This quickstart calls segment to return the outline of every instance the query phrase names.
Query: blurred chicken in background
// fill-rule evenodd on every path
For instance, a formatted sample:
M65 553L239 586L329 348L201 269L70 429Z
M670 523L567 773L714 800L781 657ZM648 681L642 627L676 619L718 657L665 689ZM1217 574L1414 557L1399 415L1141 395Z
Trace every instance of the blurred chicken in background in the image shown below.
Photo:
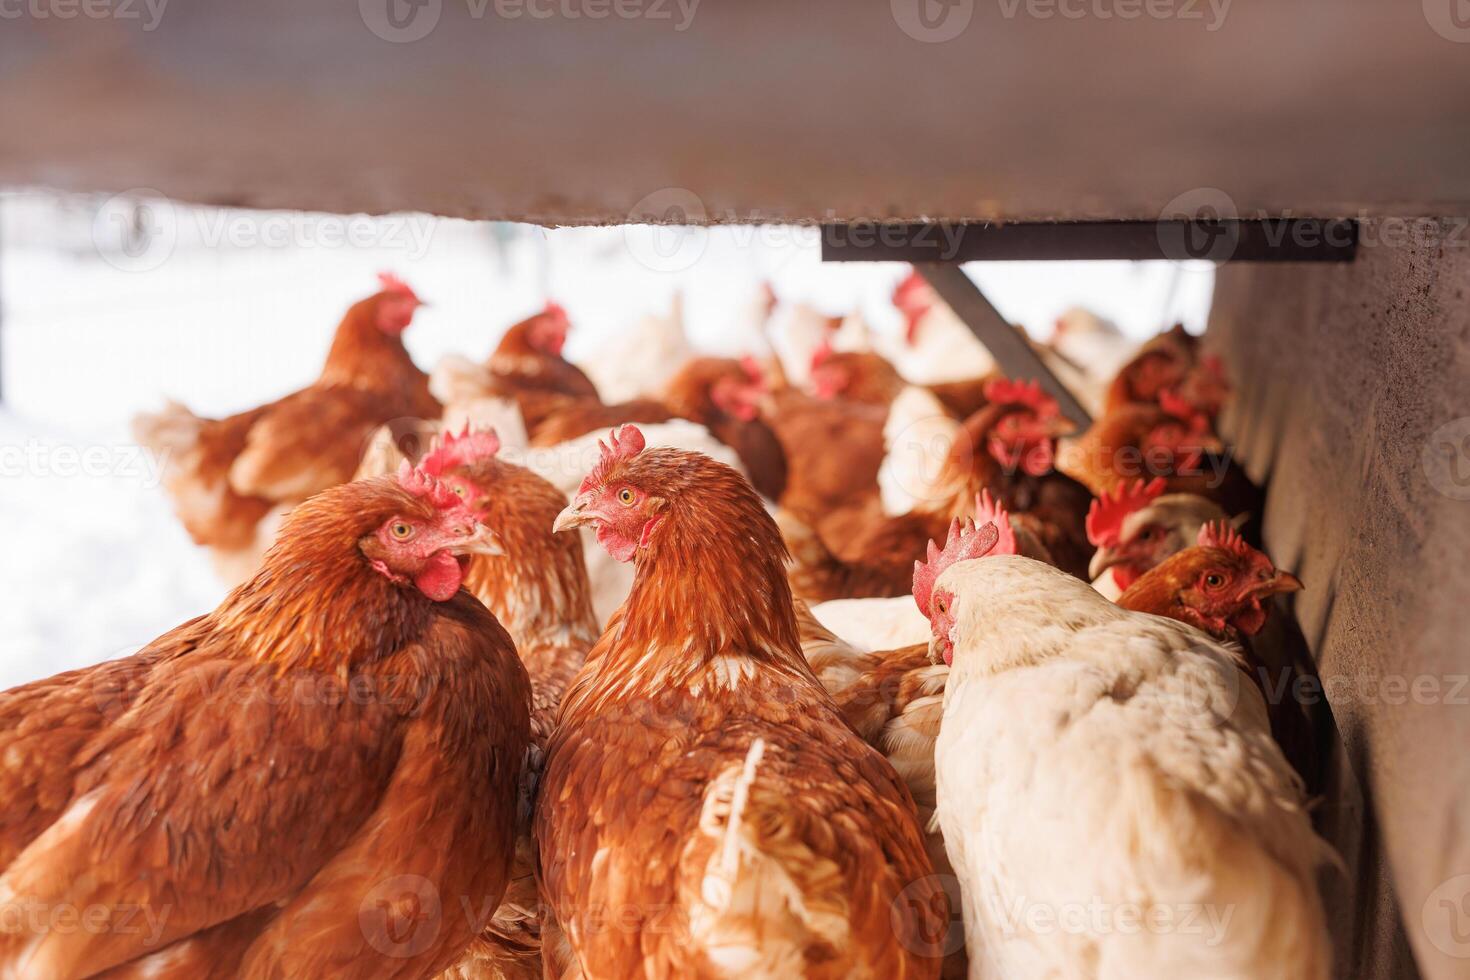
M322 490L351 479L369 439L378 427L396 419L437 418L442 408L429 391L427 376L413 363L401 339L422 302L404 281L388 273L380 275L381 291L351 306L340 323L319 378L310 386L269 404L220 420L201 418L174 401L159 413L138 415L133 424L134 437L158 457L165 470L164 483L180 519L196 543L209 549L221 578L231 586L251 576L275 538L280 520L293 506Z

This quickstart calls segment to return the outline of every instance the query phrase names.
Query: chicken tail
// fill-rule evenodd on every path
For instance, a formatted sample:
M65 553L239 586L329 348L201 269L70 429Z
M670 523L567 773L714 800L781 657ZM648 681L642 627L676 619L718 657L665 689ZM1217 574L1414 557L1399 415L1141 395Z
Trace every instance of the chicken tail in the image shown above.
M494 376L487 367L476 363L461 355L451 354L443 357L430 374L429 385L431 394L443 404L449 406L480 399L497 397L502 394Z
M858 679L863 668L864 652L836 635L822 624L805 601L798 598L794 603L800 644L802 651L813 671L829 693L842 692Z
M133 437L157 459L165 489L172 500L177 515L196 544L218 550L217 561L251 571L259 556L258 525L272 508L272 502L238 495L228 484L228 472L235 458L244 450L250 428L264 409L260 408L222 420L199 417L179 402L168 401L160 412L137 414L132 422ZM231 584L240 580L239 570L222 571L222 577Z
M848 911L841 868L813 852L801 839L800 816L792 806L788 791L760 780L761 766L771 749L757 737L742 762L729 764L707 788L697 836L685 851L685 887L681 889L688 912L690 937L718 973L731 977L800 975L811 953L823 951L832 956L848 942Z
M195 415L185 405L169 399L161 411L154 413L138 413L132 421L132 432L135 440L159 459L161 465L167 465L171 458L184 456L198 444L205 420Z

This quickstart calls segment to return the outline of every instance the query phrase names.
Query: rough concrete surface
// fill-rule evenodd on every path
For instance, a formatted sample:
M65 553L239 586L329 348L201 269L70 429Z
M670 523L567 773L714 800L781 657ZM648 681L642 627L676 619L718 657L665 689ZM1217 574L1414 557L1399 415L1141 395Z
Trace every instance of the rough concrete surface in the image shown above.
M1295 570L1307 586L1293 605L1323 679L1342 744L1336 778L1327 790L1320 821L1342 851L1349 874L1329 879L1342 937L1354 978L1413 976L1408 944L1423 976L1443 980L1470 975L1470 601L1470 292L1470 236L1452 221L1433 225L1439 232L1413 244L1383 242L1394 222L1377 222L1364 228L1365 245L1354 264L1343 266L1225 266L1219 274L1208 340L1225 358L1238 385L1237 402L1224 422L1254 478L1269 480L1265 540L1278 565Z

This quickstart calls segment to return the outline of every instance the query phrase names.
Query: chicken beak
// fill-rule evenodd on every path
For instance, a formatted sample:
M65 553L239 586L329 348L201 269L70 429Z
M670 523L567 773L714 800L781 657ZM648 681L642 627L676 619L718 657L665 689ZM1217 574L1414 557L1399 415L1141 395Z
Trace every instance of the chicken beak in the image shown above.
M1124 561L1127 557L1116 548L1105 546L1097 549L1090 561L1088 571L1089 579L1095 581L1107 570Z
M1063 416L1057 416L1048 421L1047 434L1053 438L1061 438L1074 434L1078 429L1078 424L1074 421Z
M553 525L553 531L557 533L576 528L592 523L595 519L595 515L586 511L587 501L582 498L578 498L558 514Z
M476 521L456 529L459 536L446 550L453 555L476 555L499 556L506 554L498 536L489 528Z
M1304 585L1299 578L1289 572L1278 570L1273 578L1264 584L1259 593L1262 596L1266 596L1289 593L1304 590Z

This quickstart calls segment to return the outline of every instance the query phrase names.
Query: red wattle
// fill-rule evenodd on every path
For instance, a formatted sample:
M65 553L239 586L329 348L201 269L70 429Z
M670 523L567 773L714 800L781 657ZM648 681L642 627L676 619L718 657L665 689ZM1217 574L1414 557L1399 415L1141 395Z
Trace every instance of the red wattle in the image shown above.
M620 562L628 562L633 560L638 547L637 543L617 532L605 524L599 524L596 533L597 542L616 560Z
M457 593L463 580L463 574L460 562L453 555L441 551L432 556L426 565L414 578L415 586L429 598L436 601L447 601Z
M1232 618L1233 625L1247 636L1253 636L1260 632L1265 623L1266 613L1258 601L1252 601L1248 606Z

